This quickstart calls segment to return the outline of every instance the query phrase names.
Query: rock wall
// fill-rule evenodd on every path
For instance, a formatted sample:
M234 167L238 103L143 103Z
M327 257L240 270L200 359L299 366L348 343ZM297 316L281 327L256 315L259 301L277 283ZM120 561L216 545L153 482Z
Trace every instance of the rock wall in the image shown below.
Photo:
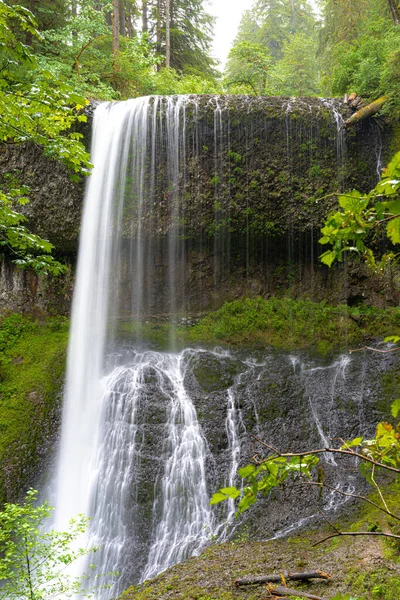
M379 127L373 119L367 120L345 132L340 126L349 113L348 107L335 100L201 96L191 98L185 106L185 132L180 154L179 194L167 187L167 174L171 151L162 132L156 141L158 158L156 179L144 182L153 195L152 206L157 207L143 213L144 231L152 239L153 259L161 280L167 271L166 236L174 225L171 221L171 205L179 195L179 236L185 241L182 288L188 291L178 308L189 313L201 312L218 307L223 301L243 295L262 295L288 293L339 302L363 301L380 305L398 303L399 297L391 282L373 280L352 264L329 273L317 261L322 248L318 246L319 227L335 203L332 192L355 188L366 191L375 185L379 170L389 157L392 132L389 126ZM4 146L0 155L0 173L11 172L30 188L31 203L22 208L32 230L55 244L55 255L74 265L77 253L84 183L72 184L64 167L45 157L37 146ZM56 284L30 274L22 275L10 266L10 258L5 256L1 272L0 310L49 311L68 313L72 286L71 274ZM137 206L133 197L126 203L124 221L127 247L135 237ZM161 293L151 312L158 314L165 309L167 298ZM159 120L166 119L166 104L160 103Z

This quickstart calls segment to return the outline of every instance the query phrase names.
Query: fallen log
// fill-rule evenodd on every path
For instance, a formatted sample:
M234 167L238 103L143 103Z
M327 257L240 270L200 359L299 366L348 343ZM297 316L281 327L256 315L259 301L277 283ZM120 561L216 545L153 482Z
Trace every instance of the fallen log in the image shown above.
M346 128L350 127L358 122L363 119L374 115L379 112L382 108L386 101L386 96L383 96L378 99L354 113L350 118L345 121Z
M354 92L352 93L351 94L347 96L347 94L346 95L347 97L346 102L348 104L350 104L357 96L358 95Z
M357 109L361 107L363 103L363 99L360 97L356 96L356 98L347 104L353 109Z
M300 590L293 589L282 586L277 586L273 587L268 585L268 590L271 595L279 597L291 596L295 596L308 599L309 600L326 600L325 598L304 592Z
M285 580L307 581L311 579L321 579L328 580L332 578L332 575L319 570L314 571L294 573L288 573L276 574L254 577L248 577L239 579L234 582L236 587L239 587L249 585L260 585L266 583L278 583L282 582L282 575Z

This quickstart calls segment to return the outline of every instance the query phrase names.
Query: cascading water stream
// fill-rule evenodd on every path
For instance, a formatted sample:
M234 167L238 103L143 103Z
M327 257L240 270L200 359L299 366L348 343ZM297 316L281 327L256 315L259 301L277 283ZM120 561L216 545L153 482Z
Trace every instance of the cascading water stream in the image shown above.
M178 351L177 321L191 310L192 284L206 276L218 287L229 275L230 262L236 250L229 236L231 220L240 219L238 183L246 168L246 209L243 222L245 280L249 277L251 230L263 226L252 211L251 202L259 174L253 169L251 152L262 152L268 157L268 132L272 122L263 113L253 130L264 132L263 136L238 124L238 136L245 147L239 154L232 144L229 101L214 97L208 100L206 117L202 120L197 97L145 98L97 107L93 127L92 158L94 169L87 188L73 308L64 409L55 492L56 529L65 530L68 520L80 512L92 517L86 543L100 548L87 562L96 564L99 573L122 572L112 587L98 592L97 598L106 600L121 593L126 585L148 578L201 550L213 534L224 540L226 524L232 520L234 509L232 501L214 511L209 504L210 494L223 484L238 485L236 472L241 460L246 433L252 426L258 435L269 432L268 419L281 417L274 394L287 384L270 380L275 364L284 369L282 360L273 356L239 358L232 353L195 349ZM339 424L320 415L323 405L313 404L318 395L334 409L336 394L344 394L345 364L334 364L323 370L305 365L296 371L309 406L309 420L317 426L321 439L337 433ZM290 120L294 111L301 108L305 102L284 100L284 156L285 168L296 163L295 152L303 147L302 128ZM147 320L153 319L169 328L167 352L152 350L146 338ZM217 377L216 389L201 384L203 373L212 381L207 361L234 371L233 377ZM312 161L318 153L318 140L312 122L321 107L329 108L322 100L315 113L306 105L313 145L306 160ZM220 410L218 432L207 418L211 408ZM187 264L188 249L197 253L196 267ZM205 171L211 194L204 194L200 183ZM210 277L203 254L213 252ZM251 119L251 101L245 98L247 120ZM208 231L202 228L211 214L212 222ZM76 569L77 576L86 568L81 562ZM212 299L214 290L205 290Z
M185 355L164 355L162 359L164 364L163 375L173 387L168 411L166 428L167 434L164 444L163 453L168 457L157 488L153 508L153 515L160 513L159 521L155 525L155 533L142 579L150 579L169 566L180 561L191 553L200 549L209 538L214 528L207 489L205 464L207 451L206 442L201 431L194 406L184 386ZM160 380L160 390L167 396L168 392Z

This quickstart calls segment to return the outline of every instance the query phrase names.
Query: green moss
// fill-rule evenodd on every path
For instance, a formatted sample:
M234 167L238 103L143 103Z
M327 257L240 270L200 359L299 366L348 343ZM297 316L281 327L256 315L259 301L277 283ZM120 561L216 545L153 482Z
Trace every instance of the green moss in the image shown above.
M388 572L386 568L382 568L374 570L360 573L356 570L348 577L347 581L357 595L360 600L392 600L400 598L400 577Z
M324 301L319 303L306 300L295 300L288 298L273 298L265 300L261 298L244 298L225 303L220 309L203 317L194 325L172 325L167 322L118 322L118 334L122 338L145 340L161 349L167 349L172 338L177 349L194 344L212 345L217 344L255 348L267 345L280 349L288 350L314 348L321 356L327 356L337 350L347 349L370 342L372 338L381 338L388 335L400 335L400 309L394 308L380 309L372 307L349 307L345 305L331 306ZM387 390L387 400L382 400L385 411L393 400L392 382L389 375L383 383Z
M190 328L187 335L190 341L203 341L211 343L224 343L235 345L261 346L266 344L283 349L305 348L318 346L324 354L337 348L350 347L364 342L374 336L383 336L400 331L400 309L379 309L371 307L352 308L344 305L333 307L323 302L317 303L306 300L279 299L275 298L265 300L261 298L253 299L246 298L226 303L222 308L199 321L196 325Z
M258 417L261 424L271 422L278 418L282 416L282 409L278 401L279 400L274 399L264 406L259 409Z
M56 417L56 405L62 386L68 336L68 321L62 317L50 318L42 323L20 315L11 315L1 320L0 329L0 501L13 500L30 481L38 466L38 448L52 436Z
M387 373L382 373L380 380L380 386L381 394L379 399L377 403L377 409L383 413L390 414L390 407L392 403L394 398L400 397L400 373L392 372Z

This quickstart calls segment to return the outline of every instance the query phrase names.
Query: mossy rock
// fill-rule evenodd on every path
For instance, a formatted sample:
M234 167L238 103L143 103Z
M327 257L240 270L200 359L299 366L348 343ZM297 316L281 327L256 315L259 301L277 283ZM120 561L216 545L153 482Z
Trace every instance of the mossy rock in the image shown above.
M61 317L49 318L42 322L15 314L4 318L0 325L0 434L0 502L18 500L28 486L38 483L45 460L50 456L55 439L59 429L59 415L60 399L63 386L68 336L68 321Z

